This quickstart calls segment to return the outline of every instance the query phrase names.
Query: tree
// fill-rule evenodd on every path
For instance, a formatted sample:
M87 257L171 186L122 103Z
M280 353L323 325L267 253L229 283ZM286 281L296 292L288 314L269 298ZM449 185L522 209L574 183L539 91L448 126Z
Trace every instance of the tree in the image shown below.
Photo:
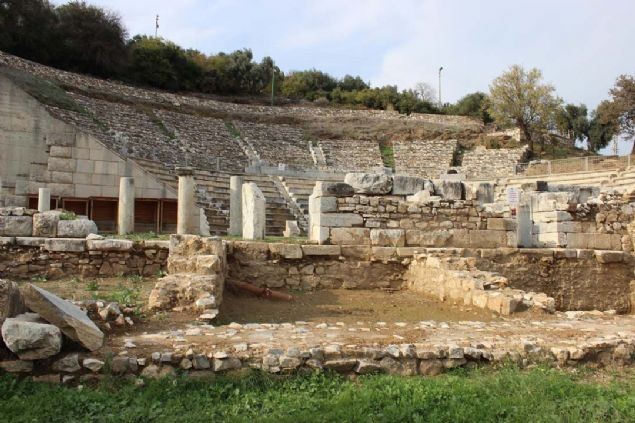
M578 106L572 104L568 104L563 107L559 108L555 117L555 124L557 129L561 134L570 138L574 141L587 139L589 134L589 123L587 107L583 103Z
M291 98L306 99L312 101L321 97L325 97L337 87L337 80L330 75L324 72L314 69L304 71L295 71L286 76L282 88L283 95Z
M559 98L554 96L555 87L543 83L541 70L534 68L526 72L521 65L513 65L509 70L494 80L490 86L489 105L488 110L496 123L502 126L518 126L523 133L528 142L530 151L534 152L534 135L545 131L554 121L555 114L561 102Z
M57 32L57 18L54 7L47 0L0 0L0 50L12 54L41 63L50 64L51 59L56 56L59 45Z
M414 92L418 99L430 103L435 103L437 98L436 90L432 86L432 85L426 82L417 82L415 85L413 92Z
M612 101L606 100L599 104L595 111L591 115L588 128L588 139L587 144L589 150L597 152L598 150L607 146L620 132L618 115L615 105Z
M488 112L488 98L486 94L481 92L476 92L474 93L468 94L458 100L456 104L451 106L448 111L449 113L458 115L469 116L481 119L486 124L492 122L492 118Z
M364 90L370 88L369 84L365 82L358 76L354 77L350 75L346 75L337 83L337 87L344 91L359 91Z
M118 14L99 7L88 5L84 2L74 1L56 8L56 13L58 17L58 30L61 41L61 52L52 62L57 66L71 71L89 73L104 77L111 77L119 74L125 65L127 56L126 46L127 32Z

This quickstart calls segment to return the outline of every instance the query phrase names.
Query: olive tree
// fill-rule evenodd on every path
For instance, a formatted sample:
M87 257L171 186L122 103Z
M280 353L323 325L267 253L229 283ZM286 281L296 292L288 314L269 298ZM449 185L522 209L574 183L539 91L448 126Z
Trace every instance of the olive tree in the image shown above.
M497 125L506 127L513 126L519 127L528 143L530 151L534 152L534 136L546 130L553 125L556 114L560 106L561 100L554 95L554 87L543 82L542 72L535 68L526 71L521 65L512 65L510 69L495 79L490 86L489 103L488 110Z

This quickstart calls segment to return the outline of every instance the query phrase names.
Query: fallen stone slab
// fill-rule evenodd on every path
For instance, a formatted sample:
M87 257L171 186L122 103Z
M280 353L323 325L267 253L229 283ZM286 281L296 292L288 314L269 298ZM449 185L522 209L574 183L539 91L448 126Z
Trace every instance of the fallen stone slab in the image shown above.
M112 239L94 240L96 239L87 239L86 243L89 251L121 251L123 252L132 250L134 245L133 241L128 240Z
M392 195L407 195L414 194L425 189L426 183L429 181L421 177L402 175L393 175L393 182Z
M38 237L50 237L52 238L57 237L57 229L60 218L61 211L45 211L47 212L38 213L33 216L33 236Z
M84 239L68 238L47 238L44 243L44 249L48 251L55 252L82 252L86 251L86 242Z
M37 313L47 321L56 326L67 336L92 351L99 349L103 345L104 339L104 335L99 329L80 308L69 302L62 299L51 293L32 284L28 284L23 294L25 299L25 303L28 308Z
M316 197L347 197L352 196L355 192L352 186L346 183L340 182L330 182L318 181L315 186L312 195Z
M2 337L6 346L22 360L34 360L47 358L57 354L61 351L62 341L62 335L60 331L56 326L44 323L40 323L13 318L7 318L2 325Z

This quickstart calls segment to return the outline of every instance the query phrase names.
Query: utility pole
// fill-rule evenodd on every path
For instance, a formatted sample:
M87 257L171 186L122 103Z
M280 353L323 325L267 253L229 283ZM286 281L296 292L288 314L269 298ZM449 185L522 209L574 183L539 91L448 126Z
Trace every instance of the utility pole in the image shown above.
M157 13L155 21L155 37L156 39L158 35L159 21L159 16Z
M438 106L440 109L442 105L441 86L441 72L443 69L443 67L441 66L438 71L438 80L439 78L438 86L438 98L439 96L438 102Z
M271 97L271 106L274 106L274 102L275 86L275 64L272 59L272 70Z

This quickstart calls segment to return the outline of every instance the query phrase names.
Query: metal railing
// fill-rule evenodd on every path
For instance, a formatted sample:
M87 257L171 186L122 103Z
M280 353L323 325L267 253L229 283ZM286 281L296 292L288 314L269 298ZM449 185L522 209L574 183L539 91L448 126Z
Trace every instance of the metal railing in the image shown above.
M626 155L624 156L592 156L553 160L543 160L517 164L514 168L514 175L532 176L562 174L581 172L592 172L616 170L623 170L631 166L631 162L635 163L635 155Z

